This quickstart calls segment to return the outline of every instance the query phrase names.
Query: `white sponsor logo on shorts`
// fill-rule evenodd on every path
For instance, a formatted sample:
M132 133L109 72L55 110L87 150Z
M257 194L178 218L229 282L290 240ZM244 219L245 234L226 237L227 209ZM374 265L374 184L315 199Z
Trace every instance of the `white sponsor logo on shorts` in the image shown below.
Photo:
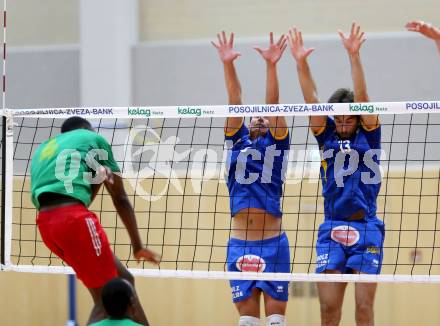
M331 239L346 246L352 246L358 242L360 237L359 232L358 230L353 227L346 225L343 225L335 227L331 230Z
M239 286L233 286L232 289L232 297L233 299L242 297L244 295L243 291L241 291Z
M243 272L262 272L265 270L266 264L263 258L260 257L255 255L249 254L250 255L245 255L238 258L236 264L237 269Z
M328 254L326 253L327 254L322 254L317 256L316 261L317 267L319 268L328 265L330 262Z

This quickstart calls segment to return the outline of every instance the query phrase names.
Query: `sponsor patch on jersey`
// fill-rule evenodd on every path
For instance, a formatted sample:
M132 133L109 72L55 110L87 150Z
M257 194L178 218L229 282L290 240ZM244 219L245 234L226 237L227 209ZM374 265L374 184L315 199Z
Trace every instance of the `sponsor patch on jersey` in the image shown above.
M352 246L358 242L360 237L359 231L355 228L347 225L342 225L340 226L334 227L331 232L331 239L346 246Z
M375 254L379 254L380 253L380 249L379 248L374 246L369 246L371 247L367 247L366 252L367 253Z
M260 257L255 255L249 254L250 255L245 255L238 258L236 264L237 269L243 272L262 272L265 270L266 264L263 258Z

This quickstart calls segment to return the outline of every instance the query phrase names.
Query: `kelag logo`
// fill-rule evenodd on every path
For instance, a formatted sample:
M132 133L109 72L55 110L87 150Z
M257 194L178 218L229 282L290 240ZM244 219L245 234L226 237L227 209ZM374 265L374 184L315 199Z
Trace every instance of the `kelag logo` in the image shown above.
M202 113L200 108L186 107L178 107L177 109L177 113L180 115L194 115L198 117L201 116L201 112Z
M387 111L387 108L385 107L377 107L371 104L359 104L349 103L349 111L352 112L367 112L371 113L378 112L383 112Z
M143 108L141 108L137 107L139 108L128 108L128 115L138 116L142 116L149 117L151 116L151 112L149 109Z

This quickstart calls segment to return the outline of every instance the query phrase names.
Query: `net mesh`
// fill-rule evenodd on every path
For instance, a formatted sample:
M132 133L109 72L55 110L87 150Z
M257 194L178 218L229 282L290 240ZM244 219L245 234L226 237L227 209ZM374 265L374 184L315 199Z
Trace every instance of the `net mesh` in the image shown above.
M112 146L115 157L123 172L126 189L135 210L142 239L146 245L163 256L158 268L147 263L136 264L125 228L117 216L109 195L102 189L90 208L98 214L115 253L127 266L140 269L140 275L168 270L180 272L195 271L209 272L226 271L226 245L231 235L231 222L228 191L224 179L224 167L226 155L223 126L225 118L111 119L104 118L92 120L97 132L105 137ZM380 162L383 172L382 185L378 201L377 215L385 221L386 229L382 274L440 276L439 204L440 186L439 114L399 114L381 116L382 128L382 145L385 155ZM291 260L290 272L313 274L315 269L317 229L323 220L323 203L319 170L321 161L316 140L310 132L307 117L287 117L290 134L289 160L282 201L283 220L282 224L290 243ZM48 270L64 264L46 248L35 225L36 211L30 199L30 164L33 153L40 143L59 133L63 119L40 117L28 118L15 118L13 149L14 160L11 264L15 266L40 266Z

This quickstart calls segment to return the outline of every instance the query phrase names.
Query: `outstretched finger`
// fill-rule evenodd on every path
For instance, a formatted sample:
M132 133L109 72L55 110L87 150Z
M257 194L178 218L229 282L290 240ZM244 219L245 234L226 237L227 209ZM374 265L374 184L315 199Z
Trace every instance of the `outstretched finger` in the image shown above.
M298 40L301 46L303 46L303 41L302 32L300 31L298 31Z
M278 45L281 49L285 44L286 46L287 39L283 34L282 39L280 37L280 42L279 40Z
M337 31L339 35L343 42L344 41L346 40L346 37L344 33L340 30Z
M413 28L419 25L419 21L411 21L405 24L406 29L407 28Z
M142 260L146 260L153 263L158 264L160 263L161 257L160 255L147 249L143 249L142 252L138 253L139 254L135 257L138 263Z
M281 49L281 53L282 55L287 47L287 44L284 43L284 45L282 45Z
M263 50L257 46L253 46L253 47L256 51L262 55L263 55Z
M358 25L357 24L356 29L355 35L358 36L360 32L360 25Z
M221 37L219 33L217 33L218 43L219 41L219 46L223 45L222 44L222 42Z
M353 35L354 34L355 28L356 23L354 21L351 26L351 29L350 34Z
M285 36L283 33L278 40L277 42L277 46L281 47L283 42L285 41Z
M298 40L298 31L297 27L293 27L294 42L296 43Z
M233 45L234 39L234 33L231 33L230 37L229 44L232 48Z
M361 32L359 36L358 37L358 38L362 43L365 39L365 32Z
M291 48L293 45L294 41L294 37L293 30L291 29L289 29L288 38L290 46Z
M149 261L155 263L155 264L159 264L161 260L161 256L158 254L154 253L150 258L149 260L148 258Z
M270 45L274 44L273 39L273 32L270 32Z
M293 38L289 30L288 41L289 46L292 50L293 46Z
M225 31L222 31L222 39L223 43L221 44L227 44L226 34Z
M316 49L314 48L310 48L306 50L305 53L305 57L307 57Z
M410 25L409 24L405 25L405 26L408 31L412 31L416 32L420 30L420 24L416 23Z
M219 47L215 42L211 41L211 44L217 49L219 49Z

